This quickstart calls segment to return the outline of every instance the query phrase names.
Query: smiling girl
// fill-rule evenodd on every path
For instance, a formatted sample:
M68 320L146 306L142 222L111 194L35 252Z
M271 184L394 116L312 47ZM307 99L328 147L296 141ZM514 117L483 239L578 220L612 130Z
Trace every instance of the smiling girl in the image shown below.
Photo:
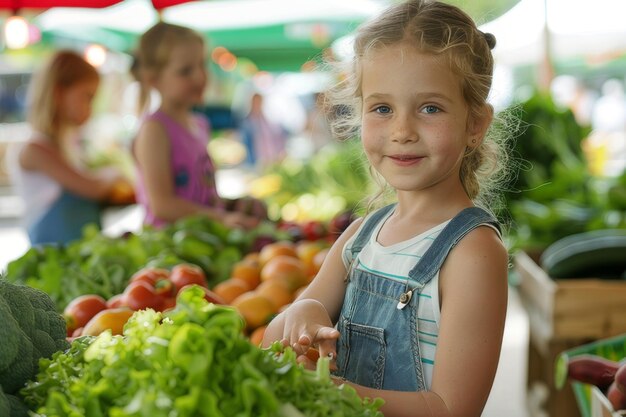
M411 0L394 6L360 28L355 38L352 77L342 82L334 92L346 118L336 122L341 131L360 131L362 145L372 169L393 191L397 202L379 209L354 222L332 247L317 277L296 301L269 324L263 344L279 340L293 347L306 365L313 366L304 354L313 345L323 354L336 358L336 382L352 385L363 397L380 397L386 400L382 410L386 416L480 416L490 392L499 359L507 305L507 252L501 238L499 224L487 209L494 182L505 159L496 143L485 136L493 118L493 108L486 102L492 80L494 36L480 32L472 20L458 8L441 2Z

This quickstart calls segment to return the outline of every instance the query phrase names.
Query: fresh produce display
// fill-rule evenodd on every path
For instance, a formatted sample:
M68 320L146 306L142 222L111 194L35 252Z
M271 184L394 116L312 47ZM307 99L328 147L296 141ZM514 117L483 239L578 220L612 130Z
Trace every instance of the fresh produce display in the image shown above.
M590 127L578 125L572 111L558 108L550 96L544 93L537 93L519 106L519 115L522 119L513 135L515 143L513 157L519 166L505 196L507 215L511 224L509 236L511 249L542 250L562 237L597 229L625 229L626 223L626 171L620 178L602 178L592 175L583 151L583 142L590 131Z
M279 312L291 303L297 296L310 282L318 271L329 248L328 244L323 240L316 241L301 241L296 243L288 241L279 241L265 245L259 253L251 253L233 266L230 278L213 287L214 292L226 302L236 308L246 322L246 330L250 337L258 341L262 338L265 325Z
M133 275L123 293L115 295L108 300L96 295L91 294L80 296L70 302L66 307L63 313L67 323L67 335L74 338L84 335L96 336L108 329L115 335L122 334L123 327L134 311L149 309L157 311L163 311L173 308L176 303L176 295L187 286L194 285L201 287L205 294L205 299L211 303L220 304L226 303L219 295L208 289L208 281L203 270L196 265L184 263L173 266L172 270L154 267L144 267Z
M351 387L337 388L328 375L328 359L320 359L317 372L308 371L296 363L294 352L276 345L271 350L258 349L268 322L300 294L318 271L331 244L355 217L351 211L343 210L327 222L312 220L297 222L268 222L251 231L231 229L205 218L188 217L162 230L147 228L141 233L109 238L93 228L87 228L82 239L65 246L37 246L9 264L0 292L0 314L12 313L8 326L0 328L0 416L27 417L26 398L31 410L46 416L105 416L174 415L306 416L378 416L379 401L362 401ZM23 294L45 296L19 315L12 311L30 305ZM3 293L8 287L20 289L9 297ZM15 321L25 329L15 337ZM307 355L315 361L320 355L313 349ZM28 388L19 391L29 379Z
M86 294L95 294L107 299L124 291L130 277L137 271L146 266L169 268L180 263L192 263L202 268L211 285L228 278L233 264L242 258L244 254L257 247L259 242L265 243L288 237L287 233L278 229L274 223L266 222L250 232L227 228L218 222L199 216L192 216L181 220L161 230L146 228L139 234L128 233L121 237L107 237L94 228L86 228L83 238L64 246L50 245L32 248L19 258L8 264L6 277L9 281L28 285L42 290L50 295L58 309L62 311L71 300Z
M361 204L363 200L374 193L376 187L369 173L359 140L351 140L324 148L309 160L305 161L289 158L270 168L268 173L251 184L251 193L266 202L270 216L275 219L282 218L290 221L303 222L311 220L328 221L340 212L353 209Z
M555 363L555 375L554 379L557 389L563 388L567 381L571 382L583 417L590 417L591 401L590 387L595 386L604 393L615 410L626 410L626 395L624 388L626 381L626 334L620 336L596 341L570 349L560 354Z
M52 301L48 295L41 291L25 286L15 285L0 278L0 316L2 320L0 328L0 415L9 417L26 416L26 410L18 397L18 393L27 381L33 379L37 372L40 358L49 358L56 352L68 348L65 324L62 316L58 314Z
M50 359L40 361L40 373L20 392L31 410L45 416L106 416L119 417L142 416L255 416L301 417L309 416L382 416L378 409L383 400L360 399L355 390L345 385L338 387L330 379L328 358L318 360L316 371L310 371L297 364L294 351L277 343L265 350L253 346L243 334L244 323L233 308L208 303L200 286L192 286L179 293L175 308L163 313L149 309L136 312L125 326L123 336L105 332L96 337L81 337L74 340L68 352L58 352Z
M583 355L570 359L567 371L569 379L596 386L604 393L615 410L626 410L626 361L622 363L610 360L594 355Z
M567 377L574 380L585 383L594 385L598 387L602 390L606 390L615 380L615 376L620 366L618 362L595 355L580 355L570 359L567 365Z

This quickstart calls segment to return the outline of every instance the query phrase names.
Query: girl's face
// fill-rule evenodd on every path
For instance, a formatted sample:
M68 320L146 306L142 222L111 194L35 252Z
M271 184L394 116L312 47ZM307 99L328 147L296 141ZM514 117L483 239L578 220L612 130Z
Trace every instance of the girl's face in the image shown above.
M468 108L463 97L459 79L450 69L445 60L418 51L411 45L403 43L373 51L362 60L362 140L365 152L371 165L398 191L419 191L439 187L445 187L444 191L458 190L460 185L459 170L466 148L480 142L481 138L470 132L468 121Z
M179 107L191 107L198 104L202 104L204 95L208 80L208 75L205 63L205 53L203 45L199 42L180 42L172 48L168 62L158 75L155 82L155 87L159 92L164 105Z
M90 80L79 82L58 92L58 102L59 116L63 124L75 126L80 126L87 122L91 115L92 111L92 104L98 88L99 84L98 80Z

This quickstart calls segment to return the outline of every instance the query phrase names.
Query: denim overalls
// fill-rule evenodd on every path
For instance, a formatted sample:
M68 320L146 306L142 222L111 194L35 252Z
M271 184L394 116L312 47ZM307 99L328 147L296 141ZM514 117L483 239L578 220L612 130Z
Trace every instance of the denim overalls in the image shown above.
M406 291L406 283L377 275L357 269L358 254L367 243L372 232L376 226L395 205L389 205L375 212L365 223L355 239L351 250L354 267L350 266L344 302L337 325L340 335L337 345L337 375L357 384L377 389L404 391L419 391L425 388L418 338L418 321L417 312L418 294L431 279L436 275L451 249L470 231L483 224L489 223L500 229L497 221L483 209L476 207L464 209L448 223L409 274L410 280L408 286L414 293L404 309L397 309L400 295Z
M82 230L84 226L90 223L94 223L99 229L101 226L101 206L99 202L82 197L71 193L67 191L63 191L59 197L52 205L45 214L32 225L27 230L31 244L35 245L47 243L58 243L65 244L82 237Z

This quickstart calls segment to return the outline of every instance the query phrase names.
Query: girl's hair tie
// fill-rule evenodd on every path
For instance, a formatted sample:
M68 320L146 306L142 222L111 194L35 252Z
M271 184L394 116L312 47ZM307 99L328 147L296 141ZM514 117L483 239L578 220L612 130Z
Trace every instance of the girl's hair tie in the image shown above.
M481 32L489 48L492 49L496 46L496 39L494 35L490 33Z

